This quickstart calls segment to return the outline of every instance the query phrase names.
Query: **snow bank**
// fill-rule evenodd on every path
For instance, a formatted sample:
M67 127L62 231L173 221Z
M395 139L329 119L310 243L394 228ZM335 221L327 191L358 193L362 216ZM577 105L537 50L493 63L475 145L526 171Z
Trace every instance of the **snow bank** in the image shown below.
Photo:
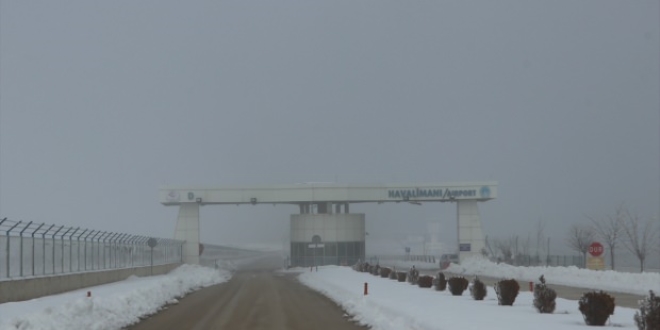
M359 324L370 325L373 330L387 330L476 329L543 330L568 329L585 329L589 328L584 322L576 301L558 298L555 314L539 314L532 305L533 295L529 292L520 292L513 306L499 306L494 290L490 286L485 301L474 301L467 291L461 296L452 296L446 291L440 292L433 289L423 289L409 284L354 271L347 267L325 266L319 268L318 272L304 272L299 277L301 282L329 297L345 309ZM633 319L635 309L616 307L614 314L610 319L610 325L620 329L636 329ZM369 295L363 296L363 286L366 281L369 285Z
M177 299L199 288L227 281L231 276L228 271L211 269L199 266L183 265L168 274L144 278L132 277L124 281L37 299L25 302L7 303L0 305L0 330L20 329L25 330L50 329L87 329L94 330L117 329L136 323L142 317L156 313L165 305L178 302ZM92 298L86 298L86 290L91 290Z
M446 271L452 273L470 275L478 275L499 278L512 278L524 281L536 281L543 274L547 283L568 286L628 293L643 295L647 295L649 291L660 292L660 273L630 273L607 270L601 271L581 269L574 266L564 267L537 267L515 266L504 264L497 264L481 258L471 258L458 265L452 263Z

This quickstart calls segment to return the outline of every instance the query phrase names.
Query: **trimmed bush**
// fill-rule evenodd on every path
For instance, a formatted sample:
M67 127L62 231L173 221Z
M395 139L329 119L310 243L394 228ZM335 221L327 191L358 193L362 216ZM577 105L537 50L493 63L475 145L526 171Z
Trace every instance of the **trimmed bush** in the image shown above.
M457 296L461 296L464 290L467 289L468 285L469 285L469 281L463 277L451 277L447 282L450 291L452 295Z
M388 278L391 272L391 269L386 267L382 267L384 268L380 268L380 276L384 278Z
M596 291L584 293L579 302L579 309L582 314L587 325L598 326L603 326L611 315L613 314L615 306L615 301L613 297L602 291L596 292Z
M556 297L556 292L552 289L547 286L543 275L541 275L539 279L540 283L535 283L534 288L534 297L533 304L536 309L541 313L553 313L555 309L556 305L555 301Z
M431 288L433 284L433 277L428 275L423 275L419 277L417 282L419 287L422 288Z
M440 272L439 272L434 280L435 288L438 291L443 291L446 289L447 285L447 281L445 276L444 273Z
M498 305L508 306L512 306L516 298L520 288L518 282L512 278L508 280L502 280L496 283L495 290L497 294L498 300Z
M393 280L396 280L397 278L397 274L396 269L394 266L390 272L389 277L389 278Z
M397 278L398 282L404 282L406 281L407 273L405 272L397 272Z
M471 287L470 288L470 293L474 300L483 300L487 293L486 287L484 283L477 278L476 276Z
M649 291L649 295L639 302L640 307L640 311L635 313L634 319L638 329L641 330L656 330L660 329L660 297L656 296L653 291Z

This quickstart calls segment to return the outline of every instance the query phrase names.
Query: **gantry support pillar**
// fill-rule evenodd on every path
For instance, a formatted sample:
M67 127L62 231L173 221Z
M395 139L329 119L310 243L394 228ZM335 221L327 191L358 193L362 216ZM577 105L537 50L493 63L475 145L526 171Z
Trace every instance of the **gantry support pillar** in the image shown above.
M484 238L480 216L476 200L457 200L457 224L459 251L459 258L461 262L467 258L473 256L482 256L482 251L485 247L485 238Z
M174 237L175 239L184 241L182 254L184 263L189 264L199 264L200 241L199 212L200 205L197 203L181 203L179 207L179 212Z

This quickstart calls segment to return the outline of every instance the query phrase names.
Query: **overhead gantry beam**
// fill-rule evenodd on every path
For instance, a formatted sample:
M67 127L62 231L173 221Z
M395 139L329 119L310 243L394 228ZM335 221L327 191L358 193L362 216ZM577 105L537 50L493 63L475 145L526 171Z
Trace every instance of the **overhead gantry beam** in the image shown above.
M469 200L486 201L497 197L497 182L471 182L469 183L433 184L375 185L354 185L322 183L269 186L208 188L196 187L162 187L159 191L159 201L164 205L178 205L182 203L217 204L297 204L315 202L355 203L376 202L382 203L389 202L451 202L459 200Z
M196 187L162 187L159 192L159 201L165 206L180 206L174 238L185 241L183 248L183 262L195 264L199 262L199 207L203 205L244 204L299 204L301 214L311 213L314 205L318 213L328 214L333 212L340 213L343 205L344 213L349 213L349 203L392 203L407 202L417 204L424 202L457 202L457 228L459 257L462 259L469 255L480 255L485 246L482 227L477 202L483 202L497 198L497 182L471 182L467 183L433 184L407 184L391 185L387 184L369 185L354 185L323 183L313 183L273 186L239 187L206 188Z

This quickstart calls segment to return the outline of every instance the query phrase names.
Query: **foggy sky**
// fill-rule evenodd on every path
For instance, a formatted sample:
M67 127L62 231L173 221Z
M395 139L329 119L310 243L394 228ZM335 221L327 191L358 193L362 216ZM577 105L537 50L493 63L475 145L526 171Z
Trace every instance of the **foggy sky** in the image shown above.
M659 1L527 1L56 1L0 1L0 217L172 238L178 209L159 205L156 192L162 185L207 186L284 184L311 181L350 183L389 183L499 181L498 199L479 205L485 232L490 238L532 232L542 220L556 250L563 247L568 226L585 221L585 215L605 216L623 202L643 217L658 217L660 196ZM295 206L203 206L201 241L219 244L259 242L278 245L288 239L289 214L299 212ZM352 212L366 212L368 239L390 241L396 246L409 235L424 235L428 221L440 221L444 240L456 240L455 205L429 203L422 205L353 205Z

